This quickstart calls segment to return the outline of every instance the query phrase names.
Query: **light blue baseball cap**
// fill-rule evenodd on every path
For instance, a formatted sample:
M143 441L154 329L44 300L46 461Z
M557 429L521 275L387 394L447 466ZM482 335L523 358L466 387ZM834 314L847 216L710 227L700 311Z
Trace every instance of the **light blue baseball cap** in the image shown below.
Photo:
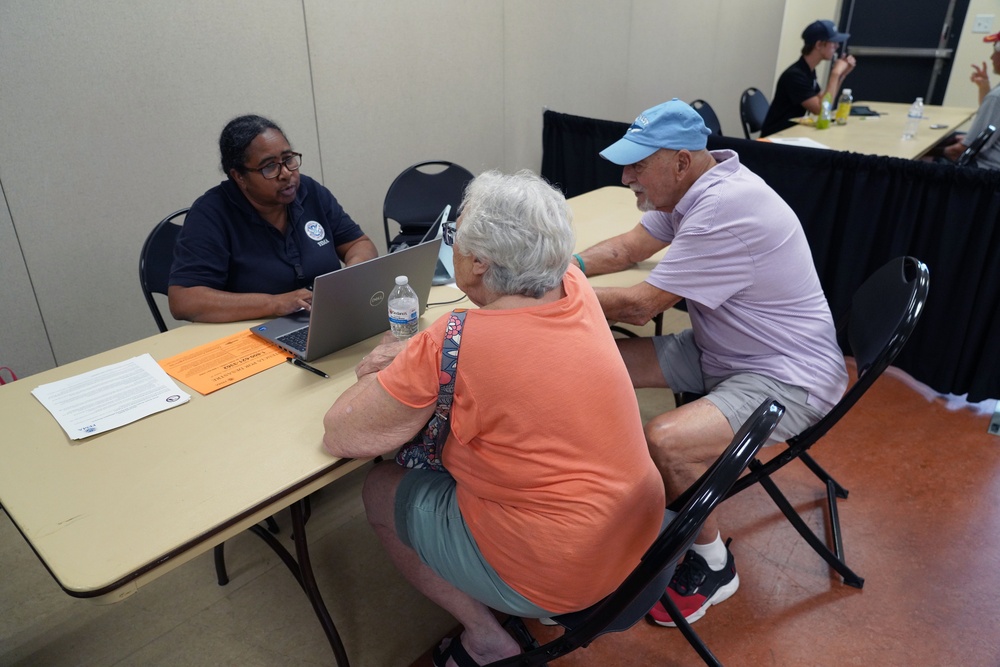
M599 153L602 157L616 164L624 166L639 162L662 148L674 150L705 150L710 132L699 114L688 104L675 98L645 111L638 116L622 138Z

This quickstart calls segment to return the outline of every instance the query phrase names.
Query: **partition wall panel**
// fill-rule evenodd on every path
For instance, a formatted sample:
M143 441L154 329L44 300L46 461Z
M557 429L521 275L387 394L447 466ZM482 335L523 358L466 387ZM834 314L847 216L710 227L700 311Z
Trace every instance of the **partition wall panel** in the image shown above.
M341 0L176 0L170 3L137 3L126 0L0 2L0 173L17 250L4 250L0 262L20 256L22 283L30 275L33 299L15 298L16 289L0 290L0 313L44 326L48 338L0 326L0 350L41 346L41 364L64 363L156 333L137 281L138 252L151 226L166 214L183 207L224 178L218 166L217 137L226 120L250 111L273 117L304 156L302 171L324 182L379 246L382 199L392 179L407 166L429 158L456 161L476 173L486 169L541 169L542 108L629 121L642 109L672 96L718 100L724 125L728 98L736 100L745 83L773 71L783 0L732 3L710 0L691 7L679 0L612 0L602 3L518 0L388 0L370 3Z
M632 3L628 0L609 0L598 3L583 3L566 0L539 2L531 0L511 0L506 3L504 30L507 57L504 66L504 78L506 82L505 115L506 154L510 165L540 170L541 161L542 114L545 108L563 110L598 118L625 118L635 114L628 100L630 57L629 45L632 22Z
M166 214L184 206L221 179L217 143L219 131L231 116L253 111L274 116L308 157L305 166L317 168L317 148L302 6L300 0L219 0L209 3L187 0L153 4L103 0L81 3L38 0L0 3L0 116L5 120L0 145L3 183L13 223L47 329L55 362L62 364L157 332L141 294L137 276L139 250L149 229ZM6 312L10 298L6 286L0 297L0 306Z
M331 2L324 0L305 0L317 119L327 185L383 252L382 204L386 190L400 171L415 163L430 160L445 160L459 163L476 174L487 168L505 168L503 124L505 89L502 67L506 56L503 37L504 1L426 0L418 3L399 0L380 2Z

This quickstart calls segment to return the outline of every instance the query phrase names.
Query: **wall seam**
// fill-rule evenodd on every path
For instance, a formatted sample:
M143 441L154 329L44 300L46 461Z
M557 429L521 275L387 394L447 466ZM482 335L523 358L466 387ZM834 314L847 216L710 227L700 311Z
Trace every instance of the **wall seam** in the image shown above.
M45 318L38 300L38 295L32 279L32 275L20 241L17 228L3 184L2 178L0 180L0 194L3 198L4 204L11 222L11 226L17 247L17 251L21 258L30 287L32 299L41 322L42 327L51 359L54 364L59 365L48 329Z
M320 182L326 185L324 166L324 162L322 156L322 145L315 88L315 78L313 69L311 49L309 35L309 25L306 14L306 0L301 0L303 23L309 75L310 91L314 115L314 123L317 142L318 160L320 175Z

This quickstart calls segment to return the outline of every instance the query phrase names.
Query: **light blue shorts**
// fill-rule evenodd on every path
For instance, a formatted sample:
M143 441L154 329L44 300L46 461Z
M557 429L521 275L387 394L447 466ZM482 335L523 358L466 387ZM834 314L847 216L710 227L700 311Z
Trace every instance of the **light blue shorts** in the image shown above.
M504 582L482 555L459 510L456 491L456 482L450 474L423 469L415 469L407 472L398 485L395 501L394 520L397 535L403 543L415 550L423 562L449 583L494 610L527 618L549 617L553 614L535 605Z
M768 396L785 406L786 411L770 438L771 443L782 442L800 433L823 417L824 412L807 403L808 393L805 389L754 373L740 373L724 378L705 376L701 370L699 349L695 343L692 329L688 329L679 333L653 337L658 362L667 384L673 391L702 394L723 413L735 434Z

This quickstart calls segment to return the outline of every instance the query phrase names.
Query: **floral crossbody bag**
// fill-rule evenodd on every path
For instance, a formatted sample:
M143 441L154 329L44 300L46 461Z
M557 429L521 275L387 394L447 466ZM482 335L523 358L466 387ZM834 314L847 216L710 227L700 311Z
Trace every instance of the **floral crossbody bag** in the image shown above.
M434 413L420 433L402 447L395 458L397 464L407 468L426 468L438 471L445 471L442 459L443 448L450 431L449 419L454 396L455 382L457 371L459 352L467 309L455 309L450 315L446 326L442 348L439 395Z

